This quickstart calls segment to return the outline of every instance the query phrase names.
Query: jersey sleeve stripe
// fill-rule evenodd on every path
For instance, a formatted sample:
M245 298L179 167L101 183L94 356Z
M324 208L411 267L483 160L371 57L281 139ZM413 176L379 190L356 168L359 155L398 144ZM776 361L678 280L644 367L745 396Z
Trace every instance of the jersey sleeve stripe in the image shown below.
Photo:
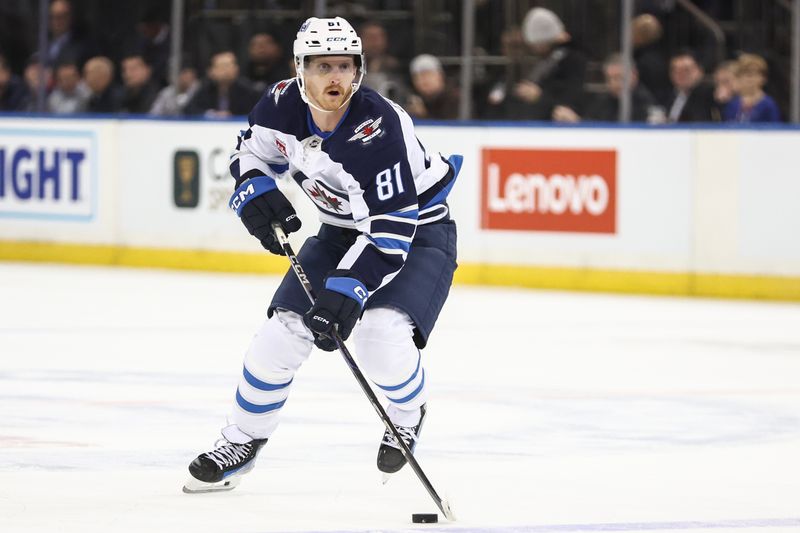
M288 163L284 164L268 163L269 168L273 170L276 174L282 174L287 171L288 171L289 167Z
M411 245L410 240L409 242L394 238L380 237L368 236L368 239L381 251L389 253L397 253L397 250L401 250L406 253L408 253Z
M410 224L403 222L397 222L386 220L376 220L371 223L369 227L369 234L374 236L380 234L388 234L410 238L413 238L416 231L416 224Z
M413 236L407 236L399 235L395 233L381 232L370 232L370 237L374 239L387 238L406 242L411 243L413 239Z

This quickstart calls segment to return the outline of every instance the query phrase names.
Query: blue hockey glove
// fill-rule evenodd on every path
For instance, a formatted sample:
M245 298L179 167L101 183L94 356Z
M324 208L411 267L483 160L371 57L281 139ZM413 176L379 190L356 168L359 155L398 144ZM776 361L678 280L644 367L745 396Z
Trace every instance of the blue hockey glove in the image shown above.
M312 307L303 317L304 323L314 334L316 346L325 351L332 351L336 349L336 345L330 335L335 326L342 339L347 339L361 314L368 295L368 291L363 283L357 279L352 271L346 270L334 270L327 275L324 282L325 286L320 292Z
M300 229L302 224L290 202L277 188L274 180L266 176L259 176L244 181L236 190L230 200L230 208L234 209L249 232L259 240L264 248L274 254L285 255L272 230L272 222L279 222L286 235Z

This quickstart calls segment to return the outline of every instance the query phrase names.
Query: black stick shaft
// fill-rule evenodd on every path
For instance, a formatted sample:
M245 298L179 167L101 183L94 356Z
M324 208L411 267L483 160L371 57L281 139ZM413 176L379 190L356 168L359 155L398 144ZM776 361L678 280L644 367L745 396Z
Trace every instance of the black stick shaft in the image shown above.
M386 428L392 433L397 440L403 454L415 473L438 507L448 519L452 519L452 513L448 506L446 510L443 501L434 488L411 451L388 416L360 369L338 333L335 329L332 333L332 338L348 366ZM280 225L273 223L273 230L289 260L293 270L312 304L316 298L311 284Z

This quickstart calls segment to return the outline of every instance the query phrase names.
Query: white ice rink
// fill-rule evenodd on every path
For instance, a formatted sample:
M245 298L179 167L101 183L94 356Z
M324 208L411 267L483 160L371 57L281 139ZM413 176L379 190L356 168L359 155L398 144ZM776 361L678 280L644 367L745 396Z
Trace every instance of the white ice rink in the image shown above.
M455 287L424 357L431 394L428 419L416 456L438 490L450 497L458 522L411 525L410 514L437 510L408 467L383 487L374 463L382 426L339 355L316 352L298 374L280 426L260 455L259 466L231 493L187 495L180 492L190 460L213 445L233 397L245 350L279 278L270 277L0 263L0 532L266 532L270 531L627 532L800 532L800 305Z

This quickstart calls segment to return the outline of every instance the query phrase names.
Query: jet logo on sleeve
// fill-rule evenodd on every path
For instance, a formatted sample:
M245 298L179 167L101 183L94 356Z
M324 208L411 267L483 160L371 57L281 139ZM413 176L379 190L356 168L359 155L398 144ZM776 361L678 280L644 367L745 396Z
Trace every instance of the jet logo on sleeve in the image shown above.
M360 140L362 144L369 144L373 139L381 137L386 132L381 128L382 116L375 119L368 119L357 126L354 130L354 135L347 140L350 142Z
M272 87L271 94L273 95L275 104L277 105L280 97L285 93L288 88L294 81L294 79L287 79L289 80L284 80L277 83Z

